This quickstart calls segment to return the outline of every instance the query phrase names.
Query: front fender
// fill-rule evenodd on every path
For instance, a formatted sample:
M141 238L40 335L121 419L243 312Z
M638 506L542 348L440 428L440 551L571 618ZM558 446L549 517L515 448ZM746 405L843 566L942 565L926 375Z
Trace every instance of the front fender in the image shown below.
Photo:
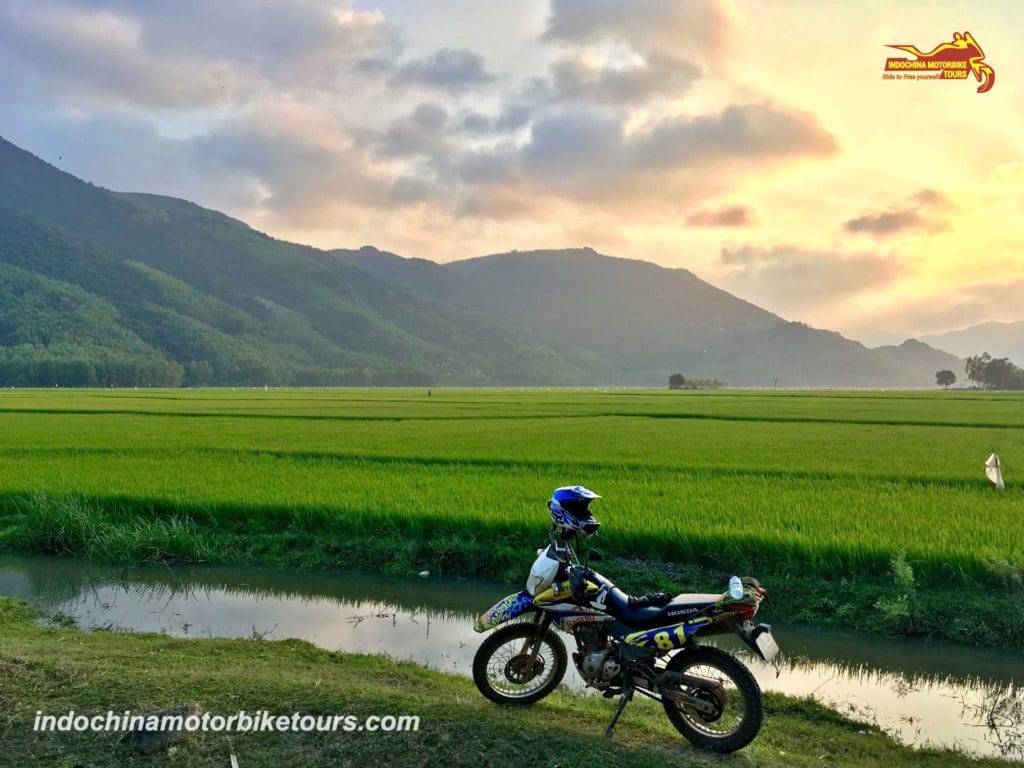
M503 623L513 619L521 615L533 606L533 598L526 590L504 597L487 611L478 617L473 627L474 631L479 633L487 631Z

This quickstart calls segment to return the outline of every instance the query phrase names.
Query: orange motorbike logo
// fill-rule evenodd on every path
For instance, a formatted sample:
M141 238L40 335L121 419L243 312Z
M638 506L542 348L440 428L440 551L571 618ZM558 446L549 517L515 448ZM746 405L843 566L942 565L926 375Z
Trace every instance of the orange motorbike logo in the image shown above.
M977 93L984 93L990 90L994 84L995 77L994 69L983 61L985 55L981 48L969 32L954 33L952 42L940 44L926 54L913 45L892 45L886 46L911 53L916 59L900 58L887 58L885 72L899 72L910 76L914 79L947 79L956 80L967 79L969 71L980 84Z

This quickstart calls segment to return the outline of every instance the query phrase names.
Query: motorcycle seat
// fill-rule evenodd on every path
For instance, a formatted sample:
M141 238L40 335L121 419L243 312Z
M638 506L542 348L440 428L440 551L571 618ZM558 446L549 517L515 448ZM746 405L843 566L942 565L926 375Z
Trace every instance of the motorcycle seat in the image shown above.
M714 605L721 598L721 594L699 593L678 595L665 604L636 607L630 605L630 597L616 586L609 590L606 602L608 613L628 626L640 629L644 629L670 625L682 622L697 615L702 611Z
M590 605L598 607L629 627L637 629L647 629L678 624L696 616L713 606L721 599L721 594L701 593L679 594L666 602L659 596L647 596L639 599L631 597L601 575L587 568L579 568L570 579L581 588L586 579L599 585L603 600L595 595L590 598ZM575 594L580 594L576 585L572 587Z

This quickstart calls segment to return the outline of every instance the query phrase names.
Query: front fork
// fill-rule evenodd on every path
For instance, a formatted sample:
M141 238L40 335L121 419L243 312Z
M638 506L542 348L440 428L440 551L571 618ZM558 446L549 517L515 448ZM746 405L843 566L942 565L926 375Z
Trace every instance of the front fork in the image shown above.
M530 654L523 668L532 680L534 665L541 646L542 640L549 628L552 622L550 615L543 611L538 611L532 622L537 626L537 632L532 640L528 639L524 642L520 655Z

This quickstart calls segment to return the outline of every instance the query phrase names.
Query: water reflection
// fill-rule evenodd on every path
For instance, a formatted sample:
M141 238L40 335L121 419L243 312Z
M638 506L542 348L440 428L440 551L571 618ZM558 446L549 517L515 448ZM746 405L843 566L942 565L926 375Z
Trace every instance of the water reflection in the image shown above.
M395 658L410 659L446 671L468 675L480 637L471 631L472 618L510 590L506 587L477 581L386 577L356 573L312 574L270 569L219 567L115 567L65 559L0 556L0 594L19 596L51 612L69 615L82 627L164 633L184 637L303 638L328 649L387 654ZM906 744L956 746L976 754L1024 760L1024 656L943 644L889 640L855 633L795 625L776 625L775 633L785 653L778 670L751 657L735 638L721 638L719 644L744 656L764 689L811 697L853 717L878 724ZM565 680L572 688L583 688L573 670Z

